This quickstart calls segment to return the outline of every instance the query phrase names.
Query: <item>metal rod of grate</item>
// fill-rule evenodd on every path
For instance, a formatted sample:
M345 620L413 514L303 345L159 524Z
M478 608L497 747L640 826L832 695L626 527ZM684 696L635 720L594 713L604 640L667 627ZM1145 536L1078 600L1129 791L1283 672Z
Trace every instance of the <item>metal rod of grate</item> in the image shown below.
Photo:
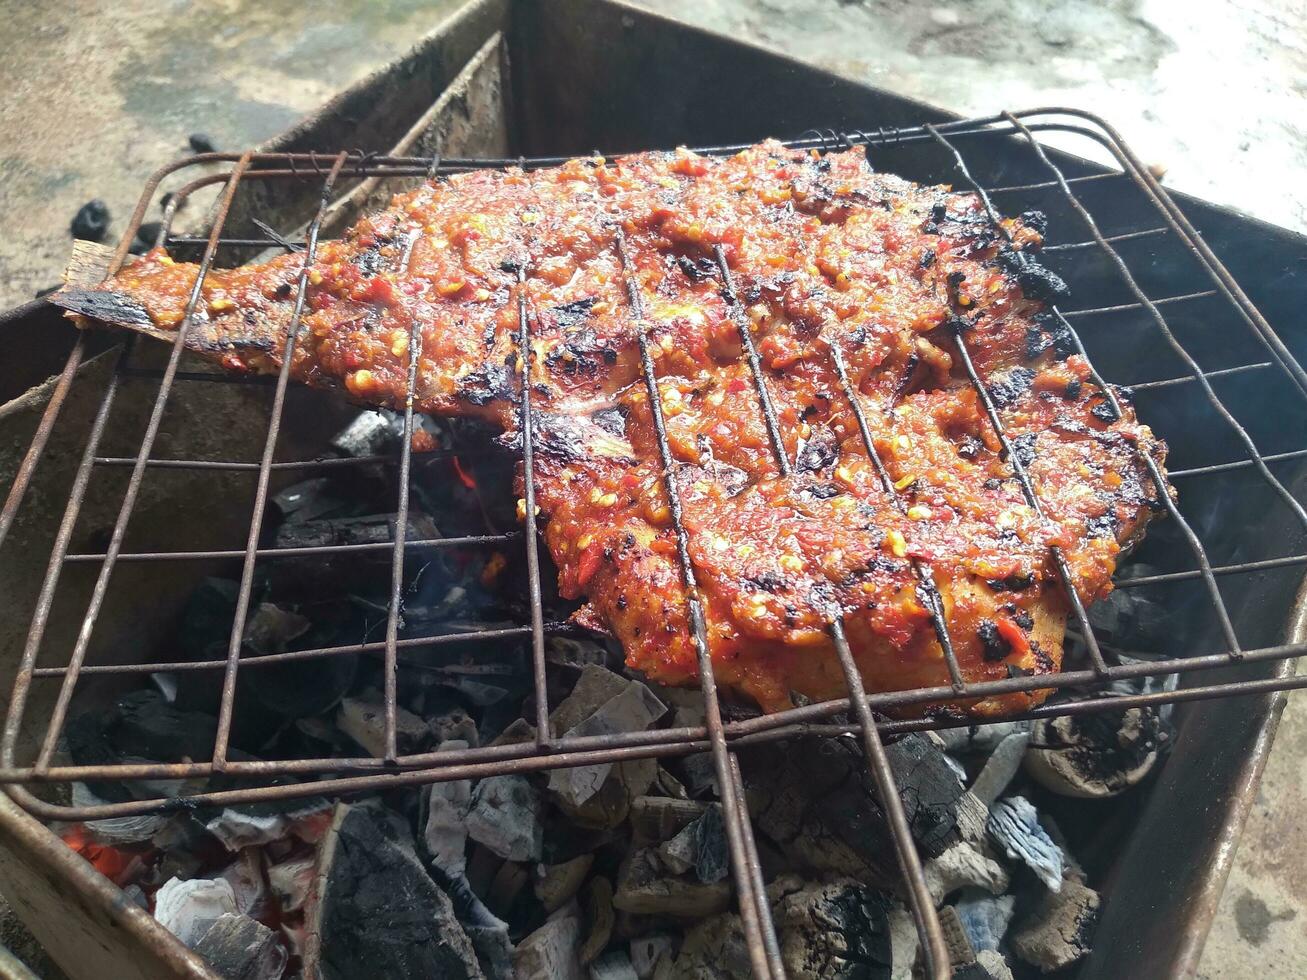
M404 556L414 549L483 546L517 540L517 532L430 541L407 538L408 485L414 463L444 454L413 454L410 440L421 333L411 330L403 442L397 456L273 461L289 371L277 375L264 453L258 462L157 459L150 455L168 394L176 382L232 382L224 375L178 370L185 334L219 247L272 246L305 253L289 340L294 343L322 216L340 176L426 176L488 166L545 166L559 159L478 161L333 154L209 154L169 166L150 179L111 268L117 269L162 178L190 163L232 163L231 171L191 180L167 205L160 245L204 245L196 282L167 365L161 372L134 367L120 356L91 428L36 605L0 744L0 783L28 810L47 817L89 819L198 803L236 803L368 790L433 781L702 752L711 752L722 799L736 892L756 974L784 976L747 808L737 748L763 741L857 732L883 804L934 975L947 976L947 953L880 736L967 723L945 718L876 721L873 712L1019 692L1055 689L1301 657L1307 645L1241 649L1215 577L1307 564L1307 554L1215 565L1166 488L1156 461L1141 455L1198 568L1125 579L1121 588L1201 579L1225 641L1226 651L1146 663L1108 664L1058 548L1052 555L1091 661L1090 669L966 685L961 675L929 567L913 563L947 669L949 684L898 692L865 692L838 616L828 624L850 696L760 717L725 722L714 679L704 620L648 338L652 326L619 227L614 242L638 335L645 388L650 401L705 709L705 725L601 737L555 737L549 727L543 637L564 627L544 621L534 505L529 268L522 262L514 295L518 317L522 450L530 624L429 636L399 638ZM870 148L930 142L949 152L953 167L1003 235L992 195L1037 190L1061 193L1082 219L1091 238L1047 247L1077 255L1099 250L1114 264L1135 302L1058 313L1080 355L1086 351L1070 320L1144 311L1190 370L1187 375L1137 384L1136 389L1182 386L1198 390L1242 442L1246 458L1171 472L1172 479L1208 477L1250 468L1304 521L1307 515L1267 464L1307 457L1307 449L1263 455L1217 394L1211 380L1249 372L1273 372L1301 384L1302 371L1233 280L1109 126L1083 114L1093 128L1038 121L1045 110L866 133L821 133L789 144L823 152L859 144ZM251 761L226 758L237 672L288 662L363 653L384 658L386 729L382 757ZM395 744L395 681L402 651L506 637L530 640L537 734L534 742L403 756ZM85 664L101 603L117 562L243 558L241 599L225 659L200 663ZM222 716L212 761L64 767L53 761L70 703L81 675L143 674L158 670L223 672ZM336 554L349 549L391 551L391 585L385 640L264 655L242 654L241 634L256 560ZM365 462L398 464L400 495L393 540L375 545L277 549L257 547L270 474L278 470L353 465ZM245 550L124 553L122 543L144 472L148 469L226 469L256 475L255 499ZM89 779L201 778L222 772L258 780L325 773L331 779L204 793L184 801L152 799L80 808L50 806L35 798L23 785ZM300 241L259 225L268 238L222 237L228 209L241 181L321 180L320 208ZM1203 372L1158 309L1169 304L1223 300L1238 311L1267 359ZM1116 244L1169 235L1185 243L1216 288L1152 299L1139 287ZM98 562L100 576L66 666L35 666L64 565ZM73 531L95 467L131 467L128 488L105 553L70 553ZM964 140L1015 139L1029 145L1051 180L986 188L974 179L959 144ZM1019 716L1035 718L1304 687L1307 680L1241 680L1158 694L1109 697L1044 705ZM1104 236L1074 188L1122 178L1149 197L1164 224ZM149 423L135 457L100 456L99 448L121 383L155 380L160 384ZM0 514L0 546L11 527L62 410L82 355L80 341L71 354ZM780 472L790 469L785 443L724 253L714 253ZM1121 171L1066 177L1034 137L1049 130L1080 133L1109 148ZM19 765L15 752L31 684L37 679L58 681L59 694L34 765ZM208 238L169 237L172 217L191 192L218 182L226 185ZM962 362L1031 508L1040 509L1038 491L1009 445L1002 418L968 352L964 329L956 338ZM866 408L850 380L837 343L828 351L869 459L896 507L905 505L876 450ZM1116 413L1121 411L1114 389L1092 370L1092 379ZM740 147L714 147L704 152L727 153Z

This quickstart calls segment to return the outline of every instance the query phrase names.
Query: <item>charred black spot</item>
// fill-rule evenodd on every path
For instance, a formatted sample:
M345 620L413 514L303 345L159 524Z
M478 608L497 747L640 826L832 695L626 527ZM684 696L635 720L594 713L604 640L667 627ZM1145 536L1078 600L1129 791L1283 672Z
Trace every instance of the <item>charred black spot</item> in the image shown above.
M1014 250L1009 247L1002 250L998 256L999 266L1010 276L1014 277L1018 286L1026 298L1038 301L1050 301L1069 295L1069 288L1059 276L1039 263L1026 252Z
M615 602L616 608L620 611L624 611L629 606L625 595L620 595L620 593Z
M1026 339L1026 354L1028 359L1033 360L1037 358L1052 345L1052 341L1044 333L1037 324L1032 324L1027 328Z
M1110 424L1118 420L1118 414L1109 401L1104 399L1096 402L1090 409L1092 415L1096 418L1105 423Z
M996 623L991 620L982 620L977 629L977 636L981 643L983 657L988 662L994 662L1002 660L1010 653L1011 645L1001 636Z
M550 368L561 370L564 375L572 376L579 375L592 376L598 373L602 362L610 364L615 362L617 355L610 341L601 338L589 326L571 329L564 337L546 356L546 363Z
M1023 225L1042 236L1046 233L1048 225L1048 220L1046 215L1041 211L1033 209L1029 209L1020 213L1019 218Z
M1019 607L1015 607L1012 613L1012 618L1017 625L1024 630L1029 630L1033 628L1034 623L1033 618L1029 612Z
M1038 433L1026 433L1010 440L1012 448L1013 457L1023 468L1031 465L1035 457L1035 447Z
M512 274L515 274L524 268L524 263L520 261L511 259L501 262L500 267L501 271Z
M1078 400L1082 392L1083 386L1082 382L1078 379L1073 379L1066 387L1063 394L1064 398L1069 401L1073 401Z
M623 546L628 549L636 547L636 539L633 533L629 532L626 532L623 539Z
M830 499L841 494L842 492L841 488L837 485L829 483L814 483L804 488L804 492L818 499Z
M787 583L786 579L778 573L767 571L755 576L745 576L747 581L759 588L772 593L783 591Z
M620 408L614 407L599 410L593 413L592 418L597 426L610 434L625 439L626 431L626 415Z
M1090 519L1086 523L1086 530L1091 537L1100 538L1115 538L1119 527L1118 521L1114 512L1110 510L1104 514Z
M687 277L696 282L712 278L716 270L715 262L705 256L694 259L687 256L677 256L676 262Z
M1033 581L1030 575L1022 573L1017 573L1002 579L988 580L987 584L992 591L1022 591L1030 587Z
M936 253L934 249L927 249L922 255L919 261L919 267L922 269L929 269L934 263L936 259Z
M990 382L987 387L991 399L998 408L1006 408L1016 402L1019 398L1032 384L1036 373L1027 367L1017 367L1010 370L1004 379Z
M150 327L154 325L149 313L144 306L125 294L107 290L63 289L52 296L53 302L62 308L116 325Z
M574 325L588 318L591 310L597 301L596 297L587 297L565 304L552 307L549 311L552 315L558 327L565 329Z
M381 269L383 265L383 259L381 253L382 244L379 240L357 254L352 260L364 278L374 277Z
M1040 646L1036 641L1030 640L1030 647L1035 659L1041 673L1051 673L1057 668L1052 657L1045 651Z
M968 460L973 460L977 458L983 449L983 443L978 439L972 436L968 435L963 437L959 445L958 452L961 457Z
M1028 677L1033 676L1034 671L1022 667L1018 665L1009 663L1006 668L1009 679L1014 679L1020 677Z
M797 454L796 469L801 472L815 472L833 465L838 459L838 439L833 431L824 425L812 426L812 432Z
M512 376L507 368L487 363L485 366L464 376L459 383L459 397L475 405L484 405L496 400L516 400L512 382Z

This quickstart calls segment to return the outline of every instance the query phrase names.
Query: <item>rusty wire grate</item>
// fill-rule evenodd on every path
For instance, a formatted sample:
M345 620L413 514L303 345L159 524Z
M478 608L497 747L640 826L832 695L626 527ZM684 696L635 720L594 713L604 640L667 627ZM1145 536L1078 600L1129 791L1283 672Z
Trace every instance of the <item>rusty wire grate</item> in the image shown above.
M519 357L526 504L524 531L427 540L407 536L414 381L421 334L412 328L402 446L397 456L275 461L308 273L325 215L341 178L430 176L490 166L546 166L561 159L479 160L386 157L364 154L255 154L205 154L164 168L150 179L113 260L116 271L164 177L193 164L230 164L230 169L193 180L173 195L158 235L161 246L203 247L199 273L165 367L160 372L133 365L129 338L94 417L38 599L0 744L0 783L26 808L47 818L91 819L201 804L223 805L390 788L434 781L711 752L725 815L734 881L756 974L783 976L735 749L754 743L811 734L858 734L890 824L932 976L941 975L948 956L882 743L882 735L962 724L966 719L876 720L875 711L1027 691L1065 688L1292 658L1307 654L1307 644L1243 648L1219 586L1222 577L1307 564L1306 553L1214 565L1182 509L1162 489L1165 478L1151 457L1141 454L1190 557L1190 568L1127 578L1119 588L1189 581L1201 584L1223 647L1220 652L1145 662L1109 663L1080 598L1062 577L1071 614L1089 661L1083 670L970 684L962 678L928 566L914 566L948 671L949 684L900 692L865 692L838 617L828 624L851 696L759 717L727 721L719 705L681 510L649 346L644 300L633 278L625 279L656 431L699 663L706 725L596 737L554 737L550 731L544 637L559 625L544 621L534 506L532 416L527 357ZM1136 391L1192 386L1241 450L1238 459L1170 471L1172 481L1253 471L1294 521L1307 528L1307 511L1268 464L1307 457L1307 447L1265 455L1213 387L1213 379L1272 375L1307 404L1307 375L1162 188L1108 125L1084 113L1047 109L870 133L815 132L788 145L826 151L863 143L874 162L876 152L911 143L934 147L959 192L977 194L997 234L1003 234L994 197L1045 192L1064 200L1089 237L1045 245L1045 251L1104 258L1130 302L1054 312L1080 356L1088 356L1074 323L1127 314L1145 317L1186 370L1133 385ZM385 750L377 757L247 761L227 757L239 671L361 652L384 659ZM527 743L405 755L396 745L396 683L399 650L512 638L530 640L537 736ZM164 670L221 672L222 697L214 753L209 761L72 766L55 761L69 706L81 676L141 674ZM208 662L86 664L89 646L113 572L122 563L226 559L242 560L240 587L226 657ZM364 552L391 553L391 582L384 640L242 657L242 635L258 561ZM304 252L283 366L277 378L240 379L179 369L186 337L205 277L222 248L277 247ZM530 621L517 626L420 637L399 637L404 555L416 549L516 545L521 539L528 570ZM400 488L393 537L388 543L261 548L259 535L273 473L379 463L397 465ZM244 549L126 553L122 546L144 476L149 468L244 471L257 477ZM272 385L271 412L259 462L152 457L170 392L178 381ZM222 236L239 185L277 180L320 181L320 203L302 241L290 242L263 226L268 238ZM100 779L201 778L218 774L241 777L243 788L90 807L51 807L22 785ZM1205 372L1162 311L1173 305L1214 299L1234 311L1256 344L1259 359ZM63 568L79 562L100 567L77 640L61 666L36 667ZM1307 686L1307 678L1271 678L1051 704L1012 717L1045 717ZM1169 238L1181 245L1210 288L1150 297L1117 246ZM129 467L130 479L104 552L70 553L74 529L94 472ZM100 448L120 385L136 379L158 380L158 391L136 456L103 456ZM0 515L0 545L12 524L71 388L86 347L78 338ZM978 140L1006 140L1011 153L1033 154L1047 180L983 187L960 148ZM1139 226L1105 233L1081 197L1085 185L1117 180L1146 200ZM1035 138L1045 131L1089 137L1108 151L1120 169L1068 177ZM15 751L31 684L58 681L59 695L34 761L20 764ZM1039 511L1038 490L1008 442L1003 417L958 336L961 361L1030 506ZM224 185L208 238L169 237L169 226L179 206L200 187ZM839 349L828 351L857 421L862 444L890 498L903 506L874 444L862 401L849 382ZM740 336L780 471L791 468L749 333ZM518 349L529 352L532 317L524 289L517 289ZM728 266L719 250L716 272L736 323L743 318ZM1091 376L1115 412L1122 411L1116 394L1095 369ZM619 231L612 246L624 271L627 249ZM1056 546L1049 557L1058 569L1066 562ZM712 147L701 152L726 153L739 147Z

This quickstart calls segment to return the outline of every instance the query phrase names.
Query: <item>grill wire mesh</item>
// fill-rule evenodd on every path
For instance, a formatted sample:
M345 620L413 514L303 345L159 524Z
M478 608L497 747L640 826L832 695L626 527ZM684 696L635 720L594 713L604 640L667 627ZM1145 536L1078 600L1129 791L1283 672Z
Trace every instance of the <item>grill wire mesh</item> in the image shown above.
M1307 677L1243 680L1124 695L1109 687L1115 682L1300 657L1307 644L1242 647L1219 584L1223 577L1307 564L1305 553L1214 564L1183 508L1164 491L1162 473L1149 455L1141 454L1190 562L1186 569L1123 578L1118 588L1197 582L1221 649L1183 657L1125 662L1105 651L1077 594L1066 586L1072 624L1088 665L1055 675L966 684L960 673L928 567L915 567L947 665L950 684L899 692L865 692L838 617L828 624L850 697L737 720L724 719L716 690L679 501L649 347L644 300L633 278L625 278L654 419L701 676L706 725L605 736L556 737L550 732L544 638L556 625L544 621L534 503L532 417L527 357L519 356L526 506L524 532L426 540L408 536L414 385L421 336L415 325L410 335L408 389L400 451L393 456L277 461L276 456L289 382L289 351L273 386L269 420L259 462L153 457L169 394L178 383L250 381L181 370L184 344L204 279L222 250L277 247L304 252L288 343L293 348L300 328L308 276L325 214L342 180L366 177L424 177L486 167L550 165L556 159L488 160L383 157L354 151L335 154L206 154L165 167L149 181L112 262L119 269L163 178L187 167L222 165L173 193L157 241L166 248L203 248L185 315L162 370L133 364L135 340L127 340L95 414L36 604L0 745L0 781L20 804L45 819L96 819L191 805L225 805L362 791L643 758L711 752L723 807L736 893L756 975L781 977L784 973L748 812L737 750L750 744L807 735L857 734L887 817L931 976L948 976L946 946L882 741L884 735L971 723L946 716L907 720L876 718L887 709L1044 689L1093 688L1098 697L1050 704L1010 717L1041 718L1307 686ZM1051 194L1078 219L1079 239L1051 239L1044 251L1104 259L1128 302L1054 312L1080 355L1088 356L1074 324L1090 321L1096 331L1123 317L1138 316L1165 341L1183 371L1133 385L1134 391L1181 389L1201 401L1240 452L1236 459L1169 472L1176 482L1251 471L1283 510L1274 516L1307 529L1307 512L1269 464L1307 457L1307 447L1263 454L1212 384L1235 376L1266 376L1288 390L1296 409L1307 403L1307 375L1162 188L1108 125L1081 112L1034 110L971 120L871 132L813 131L787 145L825 152L863 144L871 161L897 145L924 144L938 152L940 178L978 197L999 235L998 212L1016 213L1016 201ZM363 653L384 659L384 751L377 757L245 761L228 755L239 673L280 664ZM405 755L396 746L396 681L401 650L511 639L529 641L534 691L535 739L524 743ZM225 658L204 662L97 664L85 661L114 569L123 563L239 559L243 571ZM157 671L206 671L222 688L213 758L189 762L64 766L55 759L73 696L83 676L146 674ZM282 653L242 655L242 636L259 561L390 551L390 594L384 640ZM399 637L404 558L415 550L522 546L528 571L529 622L435 636ZM399 493L391 542L272 549L259 544L273 474L380 463L397 467ZM233 550L129 552L122 547L146 472L153 468L251 472L256 479L245 547ZM263 226L268 238L223 237L238 187L270 181L318 181L319 205L302 241L290 242ZM219 774L240 778L238 787L180 799L152 799L78 807L54 806L35 797L23 785L106 779L129 780L202 778ZM1234 312L1258 352L1257 359L1205 372L1163 310L1204 301ZM36 666L63 568L80 562L100 568L76 641L59 666ZM1122 253L1132 242L1174 241L1210 289L1151 297ZM59 379L0 516L0 546L14 521L88 350L80 336ZM95 472L115 468L131 474L104 552L71 553L74 528ZM157 393L135 456L103 456L101 448L116 396L126 382L157 382ZM1047 178L1037 183L981 186L962 148L1002 139L1037 160ZM1116 170L1068 177L1035 137L1045 131L1087 137L1111 154ZM960 359L1030 506L1039 511L1038 491L1007 439L1002 414L972 364L964 336L957 336ZM1104 230L1082 198L1087 189L1116 183L1142 200L1135 227ZM16 751L31 685L57 682L58 697L33 762L19 762ZM188 197L210 184L222 186L208 238L170 237L172 219ZM838 350L828 351L857 420L861 442L891 498L900 504ZM780 471L790 467L749 333L740 333ZM521 288L516 305L518 351L531 351L532 314ZM717 275L735 320L743 316L723 254L716 252ZM1092 379L1118 414L1119 396L1094 369ZM619 233L613 245L624 271L627 251ZM1051 561L1064 570L1064 555L1054 546ZM739 147L711 147L700 151L720 155ZM1053 233L1076 234L1074 220ZM1077 122L1048 121L1053 112Z

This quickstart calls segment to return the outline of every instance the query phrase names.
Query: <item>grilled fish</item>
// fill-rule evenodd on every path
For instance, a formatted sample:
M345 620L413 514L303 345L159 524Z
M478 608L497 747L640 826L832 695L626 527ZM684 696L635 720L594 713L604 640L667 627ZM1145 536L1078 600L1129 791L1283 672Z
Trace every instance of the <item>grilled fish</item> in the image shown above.
M1164 461L1165 448L1126 406L1118 418L1048 304L1066 287L1033 258L1043 240L1039 214L995 223L977 197L872 171L861 148L821 155L765 142L725 159L679 151L577 159L550 170L478 170L428 182L321 246L307 269L307 292L291 355L291 377L373 406L403 407L410 359L416 358L415 408L425 413L486 419L520 444L523 391L519 317L525 314L538 514L565 596L587 600L577 618L620 639L630 667L667 684L694 683L698 673L668 482L676 488L717 680L771 710L846 693L828 625L839 616L870 692L947 685L950 673L935 624L945 624L963 680L974 682L1058 671L1068 604L1050 548L1062 549L1071 585L1086 604L1107 595L1119 553L1137 539L1161 501L1140 457ZM303 253L208 274L184 344L237 372L277 372L286 356ZM69 285L53 299L85 322L108 322L170 340L179 328L198 270L155 249L94 289ZM1042 701L1039 691L970 700L964 708L981 716ZM671 470L663 472L655 412L642 373L642 341L653 366ZM963 343L1009 438L1004 446L963 366ZM1038 509L1024 497L1010 454L1023 464L1037 492ZM877 451L868 454L850 392Z

